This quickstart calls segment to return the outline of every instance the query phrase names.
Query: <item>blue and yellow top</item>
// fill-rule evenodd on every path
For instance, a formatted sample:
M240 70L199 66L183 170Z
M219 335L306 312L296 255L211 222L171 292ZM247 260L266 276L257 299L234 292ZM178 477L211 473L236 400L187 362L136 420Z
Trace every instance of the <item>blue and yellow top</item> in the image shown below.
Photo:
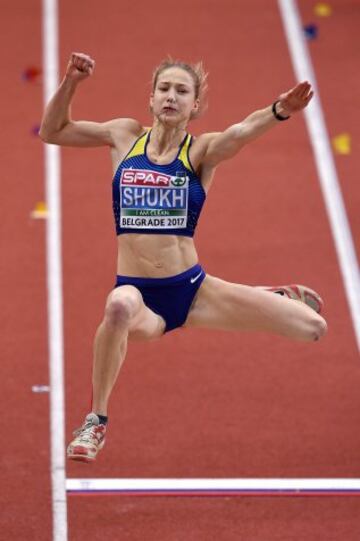
M146 151L151 135L151 129L147 129L145 133L138 138L129 152L119 165L113 179L113 208L117 235L128 233L155 234L168 234L193 237L206 195L199 178L192 166L189 159L189 151L193 137L187 133L180 146L176 158L169 164L161 165L151 162L147 156Z

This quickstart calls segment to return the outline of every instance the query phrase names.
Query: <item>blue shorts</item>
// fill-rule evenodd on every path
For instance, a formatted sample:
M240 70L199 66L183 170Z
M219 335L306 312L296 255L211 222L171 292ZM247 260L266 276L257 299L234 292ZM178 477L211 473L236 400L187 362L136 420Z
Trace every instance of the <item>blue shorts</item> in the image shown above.
M165 332L168 332L183 325L186 320L195 296L200 286L206 275L201 266L198 264L182 273L177 275L164 278L149 278L131 277L119 275L117 277L115 288L125 285L131 285L137 288L141 292L145 305L164 319L166 323Z

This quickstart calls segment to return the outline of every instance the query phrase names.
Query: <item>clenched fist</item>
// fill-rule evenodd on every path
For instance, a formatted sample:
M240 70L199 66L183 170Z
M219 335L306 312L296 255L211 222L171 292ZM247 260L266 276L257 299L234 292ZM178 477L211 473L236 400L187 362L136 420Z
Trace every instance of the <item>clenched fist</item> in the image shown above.
M67 66L66 75L67 78L70 78L76 82L80 82L93 74L93 72L95 65L95 61L89 56L85 54L81 53L72 53L69 62Z

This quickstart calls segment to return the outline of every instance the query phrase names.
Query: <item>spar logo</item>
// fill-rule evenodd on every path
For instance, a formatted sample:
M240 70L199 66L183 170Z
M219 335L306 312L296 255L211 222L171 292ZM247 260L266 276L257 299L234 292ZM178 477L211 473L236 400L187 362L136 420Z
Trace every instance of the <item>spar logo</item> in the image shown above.
M120 181L122 185L143 186L149 186L168 187L170 186L171 176L153 171L133 169L124 169L121 176L121 181Z
M172 176L154 171L136 169L124 169L121 176L120 183L123 186L134 186L163 187L167 187L171 188L173 186L177 188L184 187L188 178L184 172L176 172L176 176Z

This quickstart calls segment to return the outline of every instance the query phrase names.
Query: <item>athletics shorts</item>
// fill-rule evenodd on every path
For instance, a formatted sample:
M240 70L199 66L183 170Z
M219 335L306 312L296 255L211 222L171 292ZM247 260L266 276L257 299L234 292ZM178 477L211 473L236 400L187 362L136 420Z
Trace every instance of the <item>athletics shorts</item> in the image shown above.
M165 278L148 278L132 277L117 275L115 288L125 285L131 285L137 288L141 292L145 305L149 307L152 311L161 316L166 322L165 332L168 332L183 325L187 318L191 306L195 296L200 286L206 275L201 266L197 264L183 273Z

